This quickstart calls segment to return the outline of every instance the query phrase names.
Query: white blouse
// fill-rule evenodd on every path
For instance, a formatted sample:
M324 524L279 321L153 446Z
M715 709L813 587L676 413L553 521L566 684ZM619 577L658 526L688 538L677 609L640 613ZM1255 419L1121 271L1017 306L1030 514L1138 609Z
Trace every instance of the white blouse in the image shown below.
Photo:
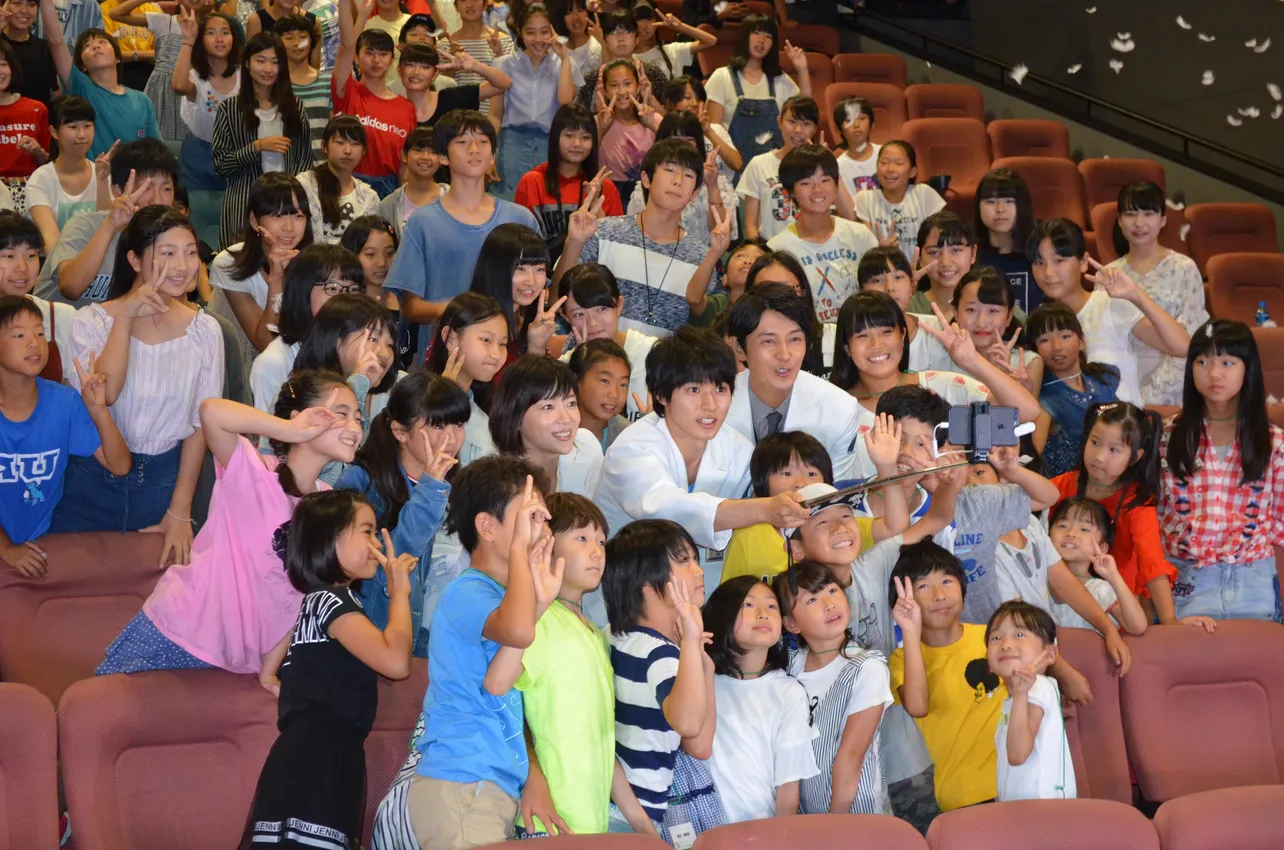
M199 408L204 399L222 397L224 381L224 356L222 331L214 318L202 312L194 317L182 336L157 344L147 344L131 336L126 380L110 412L131 452L144 455L157 455L170 450L200 427ZM114 320L100 304L92 304L77 312L72 333L71 356L85 363L91 353L96 357L104 349ZM67 376L69 385L80 390L78 376L73 369Z

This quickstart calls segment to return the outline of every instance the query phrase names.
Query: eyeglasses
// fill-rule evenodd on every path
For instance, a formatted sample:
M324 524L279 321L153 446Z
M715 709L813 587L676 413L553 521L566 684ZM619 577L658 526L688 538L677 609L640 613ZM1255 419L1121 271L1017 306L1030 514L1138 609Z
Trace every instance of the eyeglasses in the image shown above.
M321 284L315 284L315 286L321 286L326 295L332 297L342 294L358 295L364 293L364 287L362 284L349 281L335 281L331 280Z

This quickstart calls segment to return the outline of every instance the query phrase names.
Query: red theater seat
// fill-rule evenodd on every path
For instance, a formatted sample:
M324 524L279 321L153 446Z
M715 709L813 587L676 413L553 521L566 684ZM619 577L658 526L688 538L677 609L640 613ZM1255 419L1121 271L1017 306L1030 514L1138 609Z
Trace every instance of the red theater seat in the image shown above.
M806 55L808 71L811 82L812 90L818 97L814 98L823 106L823 93L828 85L832 84L834 75L831 59L823 53L807 50ZM786 53L782 51L779 58L782 70L801 86L800 77Z
M102 661L107 646L139 611L163 571L158 565L162 543L161 534L127 533L90 533L46 536L40 540L48 555L48 574L40 580L28 580L9 568L0 568L0 679L31 685L56 703L72 682L92 676L95 667Z
M1284 786L1270 785L1213 790L1180 797L1164 803L1155 814L1154 825L1164 850L1277 850L1284 841Z
M928 845L934 850L996 850L1000 848L1055 848L1059 850L1159 850L1159 840L1150 822L1136 808L1113 801L1082 799L1066 800L1030 800L978 805L944 813L934 820L927 834Z
M1051 157L1068 159L1070 155L1068 130L1062 122L1047 120L1004 119L992 121L986 127L991 140L992 153L995 159L1010 157Z
M1166 191L1165 173L1162 166L1153 160L1110 157L1084 159L1077 165L1083 177L1089 208L1104 202L1115 204L1122 188L1133 182L1146 181L1154 183Z
M1093 693L1093 701L1089 706L1068 705L1064 710L1066 731L1073 759L1079 797L1114 800L1123 803L1131 803L1132 795L1120 710L1119 682L1113 663L1107 658L1103 638L1093 630L1067 628L1057 630L1059 648L1066 661L1087 679Z
M734 55L735 43L725 43L721 42L697 54L696 59L703 77L706 81L717 68L726 66ZM725 32L728 28L724 27L722 31Z
M838 30L830 26L814 24L800 24L795 27L781 31L782 44L786 41L809 52L817 52L829 57L836 55L840 48L840 40Z
M984 122L984 106L982 92L974 86L963 84L917 84L906 87L905 92L909 117L913 119L940 118L968 118Z
M555 836L537 839L541 846L550 850L671 850L670 845L659 839L633 834L602 834L598 835L577 835ZM478 850L512 850L514 842L503 842L489 845Z
M1090 242L1087 247L1093 258L1104 264L1117 259L1119 255L1113 243L1113 230L1118 216L1117 209L1117 201L1113 200L1092 206L1090 222L1094 241ZM1168 208L1164 227L1161 231L1159 241L1162 246L1189 256L1186 243L1181 239L1181 231L1185 221L1184 210Z
M902 136L914 146L918 165L917 182L926 182L928 178L940 175L950 175L949 188L944 197L951 209L970 218L972 202L978 182L991 167L988 136L981 121L970 118L924 118L907 121L902 129Z
M57 724L53 706L47 698L33 688L20 684L0 683L0 850L55 850L59 845L57 771Z
M833 60L836 82L852 82L888 84L904 89L907 83L907 74L904 59L897 55L885 54L841 53L835 56Z
M1279 251L1274 214L1265 205L1254 203L1209 203L1189 206L1185 211L1186 220L1191 225L1187 239L1190 255L1196 262L1201 272L1207 275L1207 262L1218 254L1247 252L1275 253Z
M782 817L731 824L710 830L700 835L693 850L741 850L748 847L757 850L886 850L926 850L926 844L918 832L907 823L898 819L880 815L820 814L792 817Z
M884 83L836 82L826 87L821 104L822 112L822 122L831 138L837 143L842 142L843 136L833 120L833 110L835 105L847 97L861 97L870 102L874 112L874 125L870 134L872 141L879 144L900 137L906 120L905 102L902 90L892 85Z
M188 670L99 677L78 682L66 691L58 711L64 786L78 850L224 850L235 846L243 832L260 771L276 735L276 700L251 677L215 670Z
M1284 255L1261 253L1226 253L1211 257L1207 264L1212 313L1219 318L1233 319L1253 326L1259 302L1265 301L1273 319L1278 323L1284 322Z
M1025 181L1030 191L1036 219L1066 218L1085 228L1083 192L1081 178L1073 162L1067 159L1038 156L1018 156L994 160L992 168L1007 168L1019 174Z
M1123 721L1130 759L1143 795L1156 803L1203 791L1240 786L1279 784L1284 776L1284 664L1284 626L1264 621L1220 620L1215 635L1185 626L1153 626L1139 638L1126 638L1134 656L1131 671L1120 682Z

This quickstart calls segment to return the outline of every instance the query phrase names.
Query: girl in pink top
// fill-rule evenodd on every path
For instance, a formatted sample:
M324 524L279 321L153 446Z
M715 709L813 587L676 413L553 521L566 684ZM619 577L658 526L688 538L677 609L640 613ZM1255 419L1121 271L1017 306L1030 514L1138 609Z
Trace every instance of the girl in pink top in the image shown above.
M273 416L230 400L206 399L200 410L203 435L215 460L217 477L207 521L194 540L189 564L172 566L162 577L140 612L107 649L106 658L95 671L100 675L148 670L217 667L237 673L275 673L277 649L284 652L303 597L290 583L272 542L278 528L290 519L294 506L303 494L329 488L319 478L322 468L331 460L350 464L362 437L360 406L341 375L323 371L295 373L281 388ZM261 456L244 434L259 434L269 438L275 456Z
M661 118L650 104L651 94L649 84L641 84L638 70L631 58L611 61L603 70L595 97L600 144L599 163L609 170L622 199L631 197L634 185L640 176L643 159L656 139L656 131Z

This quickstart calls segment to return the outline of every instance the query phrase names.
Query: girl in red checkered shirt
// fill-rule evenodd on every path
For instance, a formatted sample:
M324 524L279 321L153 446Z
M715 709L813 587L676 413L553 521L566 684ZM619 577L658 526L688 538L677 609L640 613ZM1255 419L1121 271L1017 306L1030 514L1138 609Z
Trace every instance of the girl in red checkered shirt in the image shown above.
M1161 446L1163 469L1158 515L1166 555L1179 572L1172 590L1177 618L1199 614L1216 618L1280 620L1279 586L1273 548L1284 543L1284 433L1268 421L1261 361L1253 334L1242 322L1212 320L1193 333L1185 368L1183 409L1170 422Z

